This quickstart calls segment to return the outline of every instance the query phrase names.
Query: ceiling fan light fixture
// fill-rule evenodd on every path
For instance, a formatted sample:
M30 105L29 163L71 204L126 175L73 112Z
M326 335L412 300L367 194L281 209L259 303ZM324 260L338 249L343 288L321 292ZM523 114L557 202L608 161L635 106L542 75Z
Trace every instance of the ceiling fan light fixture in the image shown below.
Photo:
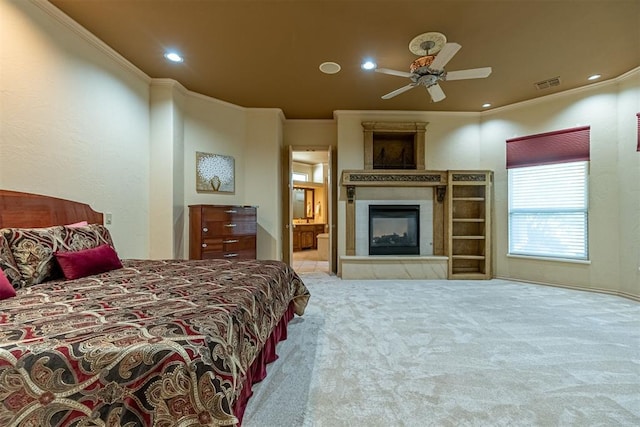
M370 60L366 60L361 64L361 68L365 70L372 70L376 68L377 68L377 64L374 61Z
M166 52L164 55L164 57L168 60L172 62L179 63L181 63L185 60L184 59L182 56L175 52Z
M341 69L341 67L338 63L334 62L323 62L319 67L320 71L326 74L334 74L338 73Z

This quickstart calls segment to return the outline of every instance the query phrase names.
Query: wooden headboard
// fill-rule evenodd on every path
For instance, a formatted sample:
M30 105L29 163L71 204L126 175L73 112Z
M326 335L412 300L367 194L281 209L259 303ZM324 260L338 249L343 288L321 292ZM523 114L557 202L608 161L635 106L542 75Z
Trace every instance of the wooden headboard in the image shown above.
M95 211L87 204L41 195L4 190L0 190L0 228L25 228L44 227L69 224L84 221L91 223L103 224L103 214Z

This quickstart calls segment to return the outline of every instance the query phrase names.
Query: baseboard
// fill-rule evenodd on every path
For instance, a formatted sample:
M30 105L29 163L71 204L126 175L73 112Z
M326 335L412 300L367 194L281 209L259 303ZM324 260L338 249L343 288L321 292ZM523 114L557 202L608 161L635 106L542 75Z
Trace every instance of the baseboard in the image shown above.
M563 288L575 290L586 291L605 294L617 296L632 300L640 303L640 295L631 294L627 292L601 288L592 288L574 285L540 282L528 280L512 278L511 277L495 276L495 279L507 280L517 282L534 284L553 287Z

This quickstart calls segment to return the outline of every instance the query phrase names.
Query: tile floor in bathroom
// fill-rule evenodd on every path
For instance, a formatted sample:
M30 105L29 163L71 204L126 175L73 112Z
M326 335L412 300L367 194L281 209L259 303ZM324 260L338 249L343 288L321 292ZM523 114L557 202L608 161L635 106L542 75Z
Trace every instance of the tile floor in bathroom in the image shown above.
M293 252L293 268L298 273L323 272L329 272L329 262L319 260L318 254L318 250L303 250L299 251Z

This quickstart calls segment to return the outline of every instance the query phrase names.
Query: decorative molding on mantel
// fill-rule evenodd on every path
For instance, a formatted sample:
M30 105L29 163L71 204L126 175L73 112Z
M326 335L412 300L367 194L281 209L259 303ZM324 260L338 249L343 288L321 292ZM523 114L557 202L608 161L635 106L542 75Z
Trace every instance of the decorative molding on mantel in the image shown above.
M341 180L341 185L348 187L366 186L385 187L403 187L446 186L448 171L428 171L424 170L420 171L408 170L343 170ZM484 182L486 179L486 173L479 173L472 171L466 172L457 172L452 175L452 181L461 182Z
M362 121L362 126L365 131L370 131L390 133L397 132L408 133L425 132L428 124L427 122L400 122L378 121Z
M447 185L447 171L429 171L423 170L419 171L413 170L343 170L341 182L342 186L396 186L394 187L432 186Z

